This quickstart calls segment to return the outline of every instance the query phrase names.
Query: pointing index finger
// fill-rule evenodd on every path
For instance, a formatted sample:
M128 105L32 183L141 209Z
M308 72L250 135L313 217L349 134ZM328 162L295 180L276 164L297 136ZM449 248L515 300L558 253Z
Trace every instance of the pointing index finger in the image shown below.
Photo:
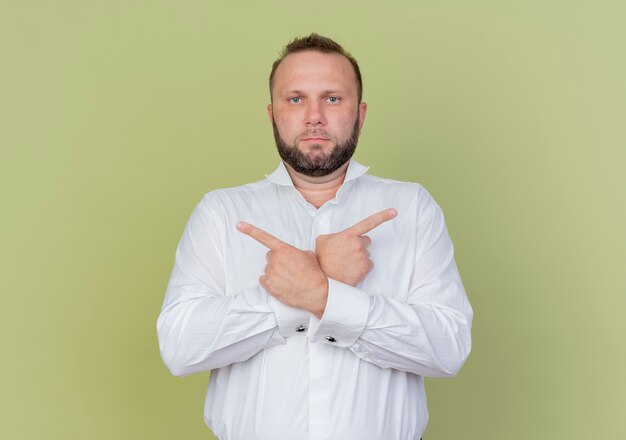
M389 208L381 211L368 217L343 231L359 236L363 235L369 232L383 223L392 219L397 216L397 210L393 208Z
M258 242L271 250L276 250L280 248L288 245L272 235L262 229L255 226L245 222L239 221L236 226L239 231L249 236L254 239Z

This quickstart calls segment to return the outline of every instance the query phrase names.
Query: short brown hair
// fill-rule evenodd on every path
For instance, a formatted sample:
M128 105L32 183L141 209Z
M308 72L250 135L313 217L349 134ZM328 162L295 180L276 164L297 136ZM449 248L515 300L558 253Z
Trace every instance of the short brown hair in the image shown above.
M307 51L315 51L323 53L336 53L345 57L352 64L357 81L358 102L360 103L362 99L362 79L359 67L356 59L339 44L330 38L319 35L315 33L312 33L306 37L296 38L284 47L280 54L279 58L273 63L269 79L270 97L271 97L273 85L273 78L276 70L280 64L289 54Z

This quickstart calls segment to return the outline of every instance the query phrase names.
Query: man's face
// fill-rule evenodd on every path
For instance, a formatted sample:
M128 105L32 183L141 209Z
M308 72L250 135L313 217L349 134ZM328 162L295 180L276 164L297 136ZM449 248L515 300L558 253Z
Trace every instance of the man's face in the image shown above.
M282 159L296 171L305 175L315 177L328 175L346 163L351 157L355 149L364 120L367 107L365 103L358 103L356 76L352 66L346 58L338 54L326 54L314 51L308 51L287 55L275 72L273 81L272 102L268 107L268 114L272 122L277 147Z

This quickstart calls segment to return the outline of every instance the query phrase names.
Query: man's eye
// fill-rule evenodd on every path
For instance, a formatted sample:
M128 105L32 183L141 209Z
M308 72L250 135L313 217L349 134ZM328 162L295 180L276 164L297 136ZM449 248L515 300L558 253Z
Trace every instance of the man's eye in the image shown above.
M289 99L289 101L295 104L297 104L301 102L301 98L299 97L293 97Z
M328 97L327 99L329 103L337 103L341 100L340 99L339 97L330 96L332 97Z

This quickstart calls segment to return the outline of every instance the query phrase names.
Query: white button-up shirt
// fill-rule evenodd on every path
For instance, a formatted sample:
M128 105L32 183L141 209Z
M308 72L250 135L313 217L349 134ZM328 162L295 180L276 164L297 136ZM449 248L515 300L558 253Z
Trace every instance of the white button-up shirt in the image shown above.
M157 326L161 354L170 371L178 376L212 369L205 405L205 420L220 440L419 440L429 419L422 376L453 376L470 353L472 311L455 264L452 246L440 208L421 185L382 179L366 174L367 168L351 160L344 183L335 197L316 210L295 188L283 163L261 182L208 193L193 211L176 253L176 261ZM356 288L330 279L327 305L321 321L304 310L286 306L267 293L257 281L265 269L267 248L235 229L240 220L256 225L285 242L303 250L314 250L317 236L338 232L385 208L397 208L398 216L370 231L372 270Z

